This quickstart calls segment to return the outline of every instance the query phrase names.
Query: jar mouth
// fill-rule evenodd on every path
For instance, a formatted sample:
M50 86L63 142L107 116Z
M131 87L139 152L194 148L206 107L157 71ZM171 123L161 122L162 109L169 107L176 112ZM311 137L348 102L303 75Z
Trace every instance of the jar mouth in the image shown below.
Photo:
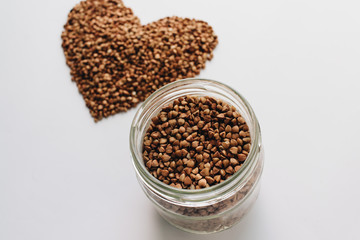
M170 83L160 88L150 95L140 106L135 115L131 125L130 136L130 148L133 164L136 171L141 178L152 190L166 196L175 201L186 201L197 202L206 200L213 198L214 194L219 195L223 195L234 187L240 185L245 182L249 175L255 167L261 145L261 140L260 127L254 112L247 100L242 95L232 88L220 82L214 80L197 78L187 78ZM155 178L145 167L142 155L142 145L140 151L135 147L138 145L137 138L140 134L141 141L146 132L137 132L139 126L144 117L148 113L147 109L157 101L157 98L165 98L169 94L170 90L176 91L175 88L180 87L184 88L195 84L197 88L205 93L210 90L211 92L215 88L220 88L226 93L225 98L230 95L240 101L249 118L245 120L249 127L252 141L250 151L245 161L239 170L226 180L213 186L201 189L179 189L166 184ZM145 128L145 131L150 123L151 118L148 118Z

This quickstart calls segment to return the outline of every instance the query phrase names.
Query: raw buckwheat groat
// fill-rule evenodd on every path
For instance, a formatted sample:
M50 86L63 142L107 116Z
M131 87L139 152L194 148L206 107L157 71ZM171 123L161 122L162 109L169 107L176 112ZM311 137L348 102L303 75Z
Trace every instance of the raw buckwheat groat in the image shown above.
M163 108L158 115L154 117L145 135L143 143L143 157L145 165L149 172L160 181L177 188L192 189L198 189L212 186L226 180L239 170L246 159L251 147L251 141L249 129L244 119L241 115L235 108L220 100L209 97L186 96L177 99L169 105Z
M125 7L121 0L86 0L76 5L70 12L62 34L62 44L67 64L70 68L71 75L84 99L92 117L97 121L114 114L128 110L147 98L153 92L163 85L177 80L196 76L205 65L205 61L212 59L212 53L218 42L217 37L210 26L205 22L193 19L175 17L167 17L145 25L141 25L139 18L135 16L130 8Z

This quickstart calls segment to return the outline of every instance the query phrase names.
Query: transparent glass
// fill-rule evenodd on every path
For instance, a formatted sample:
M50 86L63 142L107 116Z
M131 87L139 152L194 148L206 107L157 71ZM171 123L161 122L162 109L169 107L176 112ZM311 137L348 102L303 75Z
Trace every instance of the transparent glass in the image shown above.
M213 80L199 79L184 79L166 85L155 92L142 104L136 114L132 123L130 135L130 148L133 163L139 183L147 196L153 203L161 216L171 224L183 230L198 233L210 233L220 231L229 228L239 221L248 212L258 196L260 185L259 181L261 177L263 166L263 149L261 141L261 136L260 127L255 115L251 107L244 97L228 86L219 82ZM160 112L161 108L169 104L178 98L185 95L200 96L210 96L222 100L235 107L247 122L252 140L250 151L246 160L240 169L230 178L223 182L207 188L191 190L187 189L178 189L163 183L151 175L145 167L142 155L143 138L152 118Z

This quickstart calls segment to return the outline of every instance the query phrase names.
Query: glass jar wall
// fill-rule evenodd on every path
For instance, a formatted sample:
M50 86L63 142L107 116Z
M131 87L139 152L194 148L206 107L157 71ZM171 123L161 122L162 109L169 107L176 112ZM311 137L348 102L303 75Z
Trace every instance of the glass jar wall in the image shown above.
M202 79L184 79L169 84L161 88L152 94L140 107L135 116L131 127L130 138L130 148L133 162L139 183L147 196L153 203L160 215L164 218L171 224L186 231L200 233L208 233L220 231L228 228L235 224L248 212L258 196L260 185L260 179L263 167L263 148L261 142L261 134L259 124L253 111L250 105L241 95L231 88L217 81ZM145 167L142 155L143 138L152 118L157 115L164 106L166 106L178 98L186 95L195 96L207 96L222 100L230 105L234 106L246 121L249 129L252 142L250 151L246 160L240 169L232 176L223 182L207 188L191 190L185 189L178 189L163 183L151 175Z

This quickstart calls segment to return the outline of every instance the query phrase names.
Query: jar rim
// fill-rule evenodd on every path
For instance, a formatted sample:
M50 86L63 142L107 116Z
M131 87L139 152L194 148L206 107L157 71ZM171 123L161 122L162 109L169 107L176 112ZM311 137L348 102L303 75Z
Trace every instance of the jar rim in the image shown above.
M185 78L187 79L178 80L163 86L150 95L140 106L135 115L131 125L130 134L130 150L134 167L139 176L144 180L147 186L159 193L181 202L186 201L197 202L207 200L213 196L214 192L221 193L232 188L234 185L238 186L242 181L248 177L249 173L255 166L258 155L261 145L261 136L259 123L252 108L246 99L238 92L226 84L214 80L199 78ZM135 143L136 126L141 115L149 104L160 94L166 92L169 88L173 88L174 86L194 83L195 82L200 82L217 85L223 88L233 94L240 99L246 108L252 121L254 134L249 154L240 169L229 178L222 182L210 187L199 189L189 190L191 189L179 189L164 183L155 178L145 167L143 160L142 153L140 153L134 149Z

